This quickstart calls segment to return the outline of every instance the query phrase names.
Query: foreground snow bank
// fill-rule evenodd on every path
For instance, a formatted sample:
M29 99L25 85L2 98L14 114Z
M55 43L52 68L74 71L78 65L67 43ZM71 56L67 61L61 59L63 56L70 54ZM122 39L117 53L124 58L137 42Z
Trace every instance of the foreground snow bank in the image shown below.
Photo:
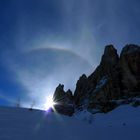
M140 127L140 107L135 108L127 105L125 106L121 106L113 111L106 114L97 114L93 116L92 116L87 112L86 111L80 112L76 114L72 117L69 117L61 115L54 113L49 113L41 111L34 110L32 111L27 110L29 109L11 108L0 108L0 140L56 140L88 140L92 139L97 140L127 140L140 139L139 133Z

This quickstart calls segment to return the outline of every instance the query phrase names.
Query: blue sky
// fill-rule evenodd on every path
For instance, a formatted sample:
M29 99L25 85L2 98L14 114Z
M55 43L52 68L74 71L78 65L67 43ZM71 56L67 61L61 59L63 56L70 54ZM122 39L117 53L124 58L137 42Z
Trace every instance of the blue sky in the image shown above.
M37 103L36 104L37 107L41 106L41 102L45 102L44 98L46 98L49 94L53 94L54 90L58 83L62 83L66 85L66 89L70 88L74 90L76 79L83 73L90 74L100 62L100 58L103 52L105 44L113 44L117 48L119 53L124 45L129 43L140 44L140 17L139 19L140 11L140 0L5 0L0 2L0 105L14 105L17 99L21 97L23 106L29 106L34 99Z

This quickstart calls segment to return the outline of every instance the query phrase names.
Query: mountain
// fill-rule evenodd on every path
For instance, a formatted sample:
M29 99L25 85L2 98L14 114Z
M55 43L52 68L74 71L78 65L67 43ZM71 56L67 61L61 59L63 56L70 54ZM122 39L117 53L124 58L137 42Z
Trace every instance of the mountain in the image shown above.
M73 95L72 101L75 109L82 108L80 109L86 108L91 111L96 109L101 112L107 112L119 106L118 101L123 99L122 103L127 102L135 104L135 103L140 104L139 102L132 98L139 97L140 97L140 46L132 44L129 44L124 47L121 52L120 57L117 52L113 45L107 45L105 48L104 53L101 59L101 61L99 65L91 75L87 77L84 73L77 82L75 91ZM64 102L63 106L66 106L68 100L64 100ZM63 98L63 95L60 97ZM56 92L55 95L57 94Z
M92 139L99 140L128 140L139 139L140 135L139 136L140 124L140 107L134 108L128 105L118 107L118 108L106 114L98 114L92 115L85 111L75 113L72 117L70 117L58 114L55 112L48 112L36 110L32 110L21 108L14 108L0 107L0 140L56 140L60 139L63 140L88 140Z
M54 104L55 111L56 109L58 113L59 111L59 113L71 116L74 112L74 105L73 96L71 90L68 90L66 93L64 90L64 85L59 84L55 91L53 98L54 102L58 104Z
M140 47L135 45L126 45L119 56L116 50L113 45L109 45L105 47L105 50L100 63L100 64L90 76L82 75L77 82L76 87L74 94L69 90L64 92L64 85L59 84L55 91L53 98L55 104L53 108L47 111L36 110L32 109L20 108L0 107L0 140L47 140L45 139L54 140L88 140L92 139L99 140L128 140L139 139L140 121Z

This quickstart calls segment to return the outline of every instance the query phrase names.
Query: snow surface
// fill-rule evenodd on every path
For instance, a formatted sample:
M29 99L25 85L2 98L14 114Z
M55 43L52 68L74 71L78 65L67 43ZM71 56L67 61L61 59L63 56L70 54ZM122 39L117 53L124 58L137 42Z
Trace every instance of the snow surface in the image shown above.
M31 111L27 109L16 108L12 108L0 107L0 140L135 140L133 139L139 140L140 138L139 129L140 131L140 107L135 108L128 105L123 105L112 111L106 114L100 114L92 115L86 111L78 112L72 117L63 116L52 112L48 113L43 111L33 110Z

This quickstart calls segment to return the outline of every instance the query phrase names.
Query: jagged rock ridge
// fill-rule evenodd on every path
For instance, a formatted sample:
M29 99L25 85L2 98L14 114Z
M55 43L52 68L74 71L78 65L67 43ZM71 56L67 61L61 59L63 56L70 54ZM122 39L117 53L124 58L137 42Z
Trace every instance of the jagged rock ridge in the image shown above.
M112 44L105 47L104 53L101 59L101 61L99 65L91 75L87 77L84 73L77 82L76 87L74 94L73 96L71 92L70 91L70 96L69 98L68 94L63 91L59 85L54 95L61 94L61 98L63 98L63 95L67 97L63 100L64 104L65 107L68 103L69 105L68 99L72 101L71 102L75 108L84 107L88 109L93 109L97 108L104 112L109 112L107 111L111 110L117 106L111 102L114 100L133 98L133 97L140 96L140 47L136 45L130 44L131 45L126 45L122 50L120 56L117 53L117 51ZM57 92L58 88L59 89L61 93Z
M54 107L57 112L62 114L71 116L74 112L74 107L73 96L71 90L68 90L66 93L64 90L64 85L59 84L55 91L53 98L53 99L56 104L55 103Z

